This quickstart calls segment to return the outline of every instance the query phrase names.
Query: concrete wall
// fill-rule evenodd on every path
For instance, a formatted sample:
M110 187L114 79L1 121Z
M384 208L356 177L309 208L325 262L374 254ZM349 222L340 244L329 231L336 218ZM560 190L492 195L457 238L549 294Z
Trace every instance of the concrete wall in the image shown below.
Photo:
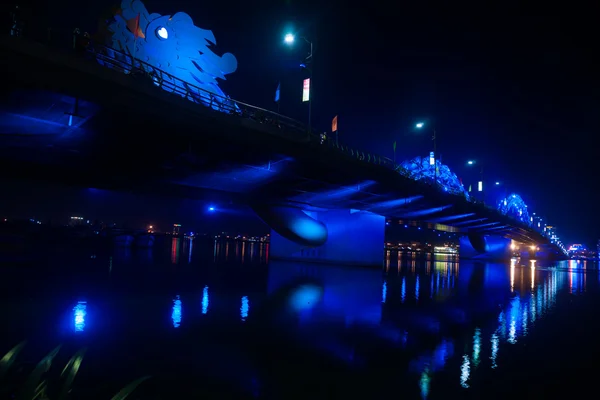
M381 266L383 262L384 244L385 217L366 212L350 210L333 210L313 212L302 212L314 222L306 221L298 223L301 219L296 216L298 209L282 207L277 207L276 211L279 216L272 212L266 214L263 209L258 213L272 228L270 250L270 258L277 259L322 262L351 265L374 266ZM317 237L324 237L320 231L315 236L315 229L320 225L326 227L325 241L309 241ZM283 226L281 221L287 221L298 226ZM306 232L301 229L307 227Z

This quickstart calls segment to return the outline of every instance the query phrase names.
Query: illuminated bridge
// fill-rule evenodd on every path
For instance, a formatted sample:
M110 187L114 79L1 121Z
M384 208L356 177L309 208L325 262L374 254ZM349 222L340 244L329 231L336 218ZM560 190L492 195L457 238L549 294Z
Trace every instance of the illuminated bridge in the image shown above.
M438 180L432 180L433 167L420 157L397 165L387 158L339 145L309 134L303 125L286 117L229 98L213 83L193 75L197 86L143 61L134 62L128 52L99 46L79 54L19 37L3 36L0 44L2 75L10 78L4 82L0 122L0 171L5 178L39 179L81 186L142 193L164 194L205 200L215 204L248 204L273 229L270 257L380 265L383 257L385 218L392 217L435 223L461 233L461 255L465 257L509 258L511 241L534 246L538 256L558 255L558 250L530 226L527 207L518 195L512 195L493 208L472 201L449 168L438 163ZM157 34L165 35L162 25L153 26ZM210 69L193 64L201 71Z

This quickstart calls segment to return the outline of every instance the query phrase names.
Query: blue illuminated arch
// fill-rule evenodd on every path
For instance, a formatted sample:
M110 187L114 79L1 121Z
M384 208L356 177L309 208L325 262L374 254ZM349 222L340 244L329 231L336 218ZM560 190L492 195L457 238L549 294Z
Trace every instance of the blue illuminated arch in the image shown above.
M407 171L410 177L416 180L433 181L435 174L435 170L433 165L430 165L430 157L417 157L413 159L404 161L401 165L402 168ZM458 178L457 175L452 172L449 167L440 163L439 160L436 160L437 174L437 182L443 186L444 190L456 194L464 195L468 199L469 195Z
M530 218L528 212L528 207L523 200L518 194L512 193L507 197L499 202L498 206L498 210L502 213L506 215L510 216L524 223L531 224Z
M160 87L171 92L177 87L186 91L186 96L191 96L192 100L199 102L216 110L230 110L238 107L225 94L218 85L217 79L226 80L225 76L234 72L237 68L237 60L233 54L227 53L219 56L213 52L212 46L217 44L212 31L202 29L194 25L192 18L186 13L180 12L170 15L150 14L140 0L122 0L120 9L115 13L114 20L109 23L108 30L111 34L110 46L148 64L140 66L150 74L156 74L156 70L148 70L154 67L171 75L154 77L155 81L159 78L164 84ZM122 62L128 64L132 61L128 59ZM119 58L115 53L110 55Z

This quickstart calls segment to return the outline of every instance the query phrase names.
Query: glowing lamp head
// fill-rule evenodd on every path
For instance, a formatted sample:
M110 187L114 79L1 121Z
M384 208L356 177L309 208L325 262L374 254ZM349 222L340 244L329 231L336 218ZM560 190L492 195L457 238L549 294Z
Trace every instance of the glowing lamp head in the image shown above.
M500 185L500 182L495 182L495 185Z
M417 129L420 129L424 127L424 123L420 122L415 125Z
M469 165L473 165L475 162L472 160L468 160L470 161L467 161L468 166Z
M161 26L157 28L156 33L156 34L160 39L164 40L168 39L168 32L166 28Z
M289 33L287 34L286 34L284 38L284 42L289 45L293 44L295 40L295 36L293 34Z
M209 212L213 212L215 211L215 207L211 206L209 208L208 206L208 210Z
M531 244L530 249L533 251L537 250L537 246L533 245L532 246Z

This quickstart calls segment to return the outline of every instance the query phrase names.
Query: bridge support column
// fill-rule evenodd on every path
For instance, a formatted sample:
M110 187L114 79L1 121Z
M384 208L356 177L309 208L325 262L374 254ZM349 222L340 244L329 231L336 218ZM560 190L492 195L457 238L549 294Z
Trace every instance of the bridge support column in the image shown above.
M274 259L319 262L347 265L375 266L380 267L383 261L384 253L384 243L385 217L366 212L351 210L304 211L289 207L263 207L254 211L272 228L269 250L269 258Z
M497 260L505 260L511 258L511 240L500 236L476 234L468 234L468 235L460 237L460 250L459 254L461 258L470 259Z

